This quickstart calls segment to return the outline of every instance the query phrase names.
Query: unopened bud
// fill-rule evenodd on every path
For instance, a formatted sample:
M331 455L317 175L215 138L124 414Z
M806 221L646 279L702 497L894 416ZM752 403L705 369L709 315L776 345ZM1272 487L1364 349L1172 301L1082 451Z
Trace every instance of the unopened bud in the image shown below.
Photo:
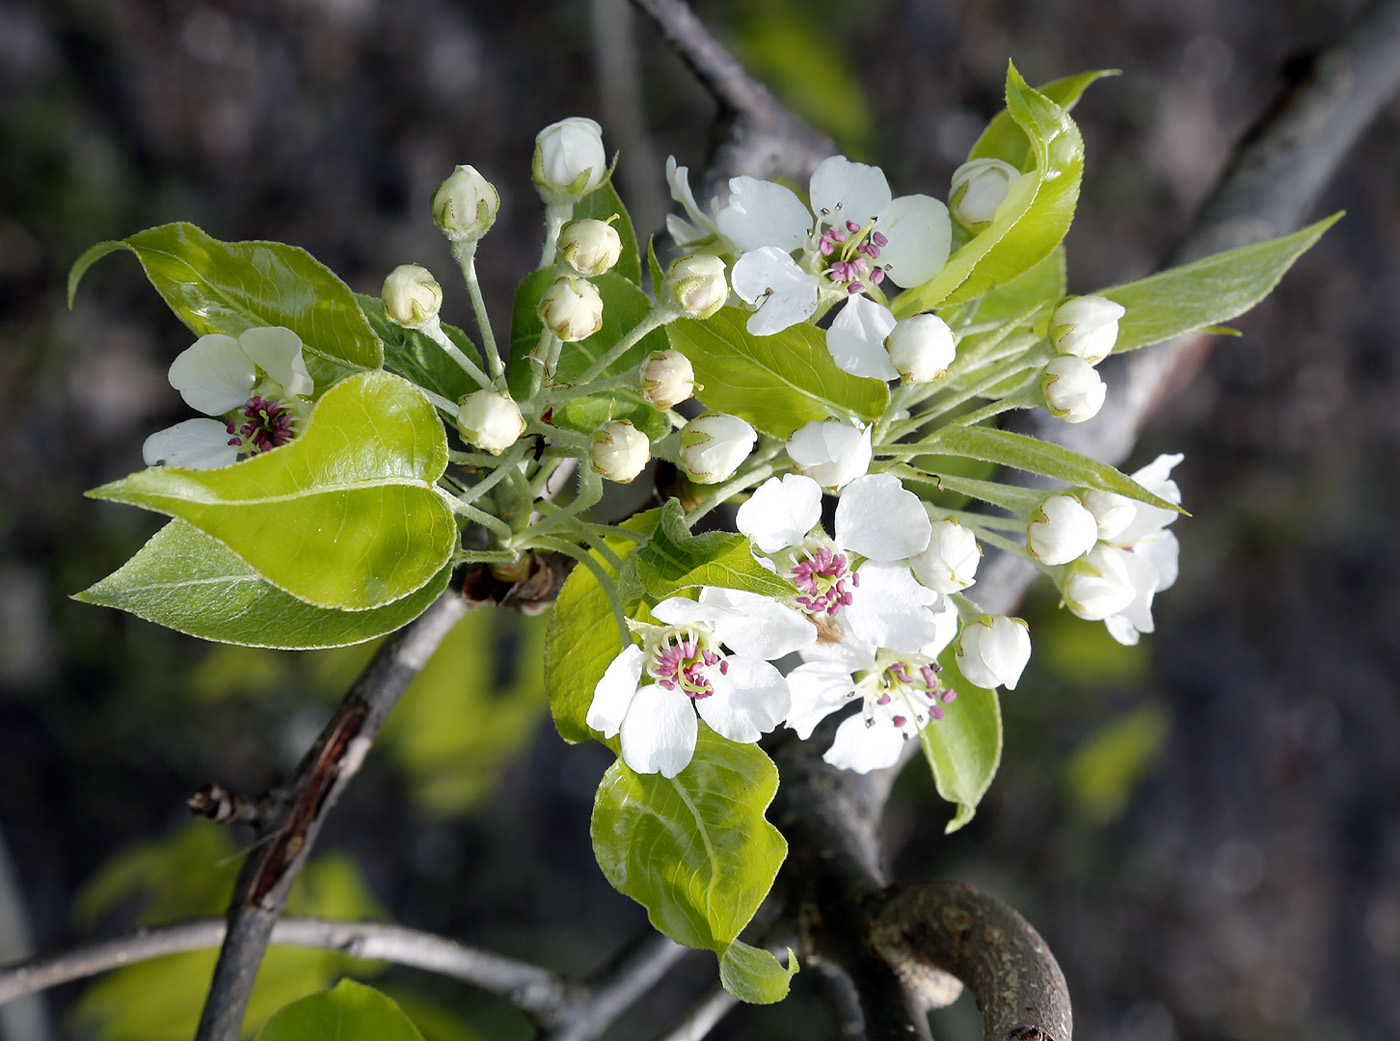
M1095 366L1112 352L1118 336L1119 320L1126 312L1120 304L1099 296L1074 297L1060 305L1053 313L1050 324L1050 336L1056 350L1059 354L1076 356Z
M590 450L590 462L593 470L608 479L618 483L628 483L640 473L650 458L649 439L630 422L625 420L613 420L603 424L593 432Z
M1073 562L1066 571L1061 590L1066 606L1077 616L1088 621L1101 621L1124 610L1132 604L1136 596L1127 560L1127 551L1116 546L1101 542L1082 558Z
M1012 185L1021 177L1021 172L1006 162L992 158L977 158L963 164L953 173L949 200L950 209L954 217L970 229L978 230L991 222L1008 194Z
M547 126L537 136L532 165L532 177L546 203L562 203L584 196L602 184L607 174L607 160L601 137L601 128L595 120L582 117L570 117Z
M611 269L619 260L622 249L622 242L619 234L608 222L587 218L568 222L561 228L557 241L558 253L575 272L586 277L601 275Z
M1060 355L1050 361L1043 370L1040 385L1045 404L1052 414L1070 423L1078 423L1093 418L1104 404L1107 387L1091 364L1074 355Z
M981 550L972 531L953 518L932 522L931 538L927 549L908 559L912 572L919 583L939 593L951 594L967 588L973 584L981 555Z
M663 281L663 297L669 300L686 317L697 319L709 318L722 308L728 299L729 289L723 260L718 255L701 253L682 256L672 263Z
M929 383L944 375L955 358L956 349L953 333L944 320L934 314L920 314L898 322L884 341L891 363L904 381L912 383Z
M957 665L965 678L978 687L993 689L998 686L1014 689L1029 659L1031 646L1026 623L1022 619L1003 616L984 615L976 621L963 625L956 648Z
M696 386L693 365L683 353L674 349L651 352L642 366L640 381L642 395L648 403L659 409L668 409L692 397Z
M475 241L481 238L495 222L500 203L499 195L495 187L470 165L460 165L434 192L431 204L434 221L449 239L455 241Z
M603 304L599 290L589 281L573 276L562 276L545 291L538 305L538 315L548 329L565 342L573 342L585 339L602 328Z
M800 472L825 488L840 489L853 480L867 473L873 456L872 443L873 427L867 426L862 430L846 422L812 420L792 434L787 443L787 451Z
M470 443L492 454L499 454L516 442L526 429L526 424L516 403L506 391L483 389L468 395L462 399L458 409L458 425L464 438Z
M750 454L757 440L757 434L753 427L741 418L725 414L707 413L690 421L681 431L679 456L681 468L690 479L701 484L714 484L729 478Z
M1027 531L1027 546L1030 553L1043 563L1051 566L1066 564L1082 556L1092 548L1098 540L1098 525L1093 514L1076 497L1066 494L1058 494L1046 498L1031 515Z
M442 289L428 270L418 265L400 265L387 276L383 284L382 298L385 314L391 321L408 328L419 328L438 316L443 298Z
M1084 492L1080 499L1094 516L1098 527L1098 539L1105 541L1112 541L1125 530L1137 515L1137 505L1131 498L1115 493L1095 489Z

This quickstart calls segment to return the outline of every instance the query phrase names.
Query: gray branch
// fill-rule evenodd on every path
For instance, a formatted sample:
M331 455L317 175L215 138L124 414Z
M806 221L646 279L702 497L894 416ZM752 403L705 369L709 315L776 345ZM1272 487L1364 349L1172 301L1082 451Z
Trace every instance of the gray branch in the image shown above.
M738 1004L738 1000L720 987L715 987L658 1040L661 1041L702 1041L722 1018Z
M659 933L649 933L625 950L609 965L596 974L587 987L575 996L574 1000L558 1010L552 1021L554 1028L542 1041L594 1041L630 1006L664 977L689 950Z

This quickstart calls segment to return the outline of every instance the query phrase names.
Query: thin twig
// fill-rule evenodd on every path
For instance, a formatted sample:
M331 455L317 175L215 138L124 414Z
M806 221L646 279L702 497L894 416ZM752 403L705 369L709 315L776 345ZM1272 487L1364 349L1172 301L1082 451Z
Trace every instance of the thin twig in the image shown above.
M450 593L440 598L423 614L385 641L352 687L286 787L290 797L271 803L269 816L258 829L260 841L243 863L228 914L228 926L195 1041L238 1041L249 996L264 953L293 882L314 845L325 816L362 763L389 712L432 653L470 605L460 596Z
M738 1004L738 1000L721 987L715 987L693 1007L657 1041L702 1041L722 1018Z
M601 1035L620 1015L654 985L689 951L665 936L649 931L626 949L606 967L592 977L587 986L572 1002L559 1009L554 1019L554 1029L541 1041L591 1041Z
M2 831L0 831L0 956L9 961L27 957L32 951L26 904L15 867ZM35 997L0 1010L0 1037L8 1041L46 1041L54 1035L47 1009L41 999Z
M288 918L276 922L270 943L276 945L338 950L353 957L405 965L466 982L503 997L530 1014L546 1018L574 997L574 989L564 979L538 966L462 945L445 937L389 923L335 921L311 918ZM0 1004L62 984L158 957L213 947L223 942L227 924L223 919L206 919L135 931L128 935L84 946L58 955L35 959L0 970Z

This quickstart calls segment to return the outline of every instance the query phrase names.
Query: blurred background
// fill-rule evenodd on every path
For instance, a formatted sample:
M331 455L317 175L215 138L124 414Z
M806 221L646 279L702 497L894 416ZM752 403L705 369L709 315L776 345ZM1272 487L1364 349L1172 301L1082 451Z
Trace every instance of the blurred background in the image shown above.
M292 654L206 645L67 597L117 568L161 523L153 515L81 498L83 490L138 469L144 436L185 416L164 370L191 339L124 254L91 270L71 311L64 302L67 267L87 245L171 220L192 220L220 239L279 239L305 248L365 293L399 262L425 263L448 288L447 319L467 325L467 302L425 201L455 163L473 163L501 188L502 212L478 259L499 329L514 285L537 260L541 212L527 174L535 131L568 114L599 118L640 233L658 229L665 211L664 156L702 167L715 106L624 1L492 4L422 0L4 0L0 5L0 731L0 962L168 917L219 912L235 867L233 836L190 820L182 802L205 780L256 792L288 772L369 650ZM1400 638L1400 355L1400 107L1393 102L1346 161L1310 220L1344 207L1349 213L1166 404L1125 469L1183 450L1182 580L1157 601L1158 634L1131 650L1057 608L1053 591L1038 588L1025 609L1037 639L1030 673L1004 701L1008 735L1003 769L972 825L945 839L948 810L918 767L901 779L888 821L894 873L902 882L954 877L983 887L1021 910L1044 934L1070 979L1080 1037L1129 1041L1371 1041L1400 1036ZM1330 40L1357 11L1355 0L982 0L697 0L696 9L778 95L856 158L883 164L896 191L938 194L999 102L1008 57L1033 84L1092 67L1124 70L1093 87L1075 112L1087 142L1088 173L1069 247L1072 292L1143 277L1185 229L1243 131L1270 103L1288 59ZM606 886L587 846L591 794L610 756L598 747L566 749L546 719L538 672L541 620L471 615L406 699L382 743L334 816L296 904L303 913L387 917L581 975L644 930L642 910ZM87 1038L157 1041L189 1037L213 955L160 961L62 989L0 1017L5 1041ZM254 1015L353 970L396 996L433 1041L530 1036L508 1005L438 980L313 952L276 951ZM783 1006L733 1012L715 1038L832 1037L807 972ZM650 1037L713 981L713 960L691 955L675 984L646 1001L613 1036ZM941 1039L981 1036L966 998L935 1021Z

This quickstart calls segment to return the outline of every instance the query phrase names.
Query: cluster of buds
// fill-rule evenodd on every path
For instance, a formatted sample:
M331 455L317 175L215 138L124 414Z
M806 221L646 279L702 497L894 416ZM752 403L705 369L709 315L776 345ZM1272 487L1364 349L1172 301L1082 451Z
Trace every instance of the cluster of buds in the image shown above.
M1057 354L1043 369L1040 385L1045 404L1052 414L1071 423L1084 422L1096 415L1104 403L1107 388L1094 367L1112 352L1118 333L1118 322L1126 310L1115 302L1099 296L1083 296L1069 299L1055 310L1050 321L1050 338Z

